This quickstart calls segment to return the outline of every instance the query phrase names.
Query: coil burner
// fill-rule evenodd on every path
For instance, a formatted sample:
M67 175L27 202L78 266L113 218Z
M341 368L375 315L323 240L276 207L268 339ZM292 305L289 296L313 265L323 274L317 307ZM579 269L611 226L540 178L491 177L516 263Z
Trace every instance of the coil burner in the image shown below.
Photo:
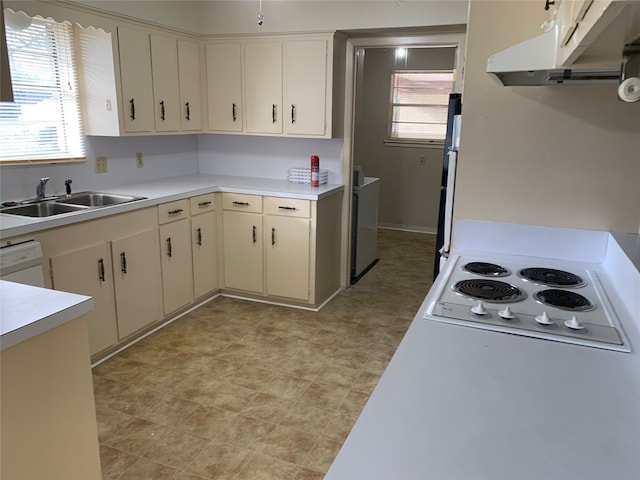
M576 288L585 286L586 282L578 275L565 271L548 268L537 268L525 268L518 271L518 275L522 278L538 284L540 284L552 287L567 288Z
M589 311L595 309L595 306L590 300L583 296L572 291L553 289L547 289L535 293L534 298L541 303L559 308L560 309L570 311Z
M489 277L502 277L507 276L511 274L510 270L496 264L485 262L470 262L465 264L462 268L466 271L471 273Z
M481 279L471 279L460 281L454 284L452 288L457 293L469 298L495 303L517 302L526 299L524 292L515 286L502 281Z

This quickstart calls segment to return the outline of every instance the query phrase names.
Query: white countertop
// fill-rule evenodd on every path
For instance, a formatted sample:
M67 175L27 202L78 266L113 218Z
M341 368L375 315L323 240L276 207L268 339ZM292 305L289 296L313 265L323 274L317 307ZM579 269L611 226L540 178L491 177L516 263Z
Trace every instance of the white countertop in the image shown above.
M91 297L58 291L6 281L0 281L0 350L4 350L61 325L93 310L93 301Z
M0 213L0 237L6 238L102 217L134 210L207 193L218 192L240 193L269 196L315 200L343 191L344 185L328 184L313 188L308 184L297 184L282 180L247 177L201 174L175 177L118 187L108 188L99 190L104 192L148 197L139 201L106 207L79 211L42 218L19 217Z
M632 346L632 353L617 352L437 322L423 317L439 286L439 278L421 306L389 365L325 478L329 480L604 480L634 480L640 478L640 383L640 276L629 250L613 242L610 233L477 222L468 222L457 231L458 244L474 250L492 248L499 252L535 254L561 252L562 258L572 255L600 262L604 279L609 287L620 287L610 295Z

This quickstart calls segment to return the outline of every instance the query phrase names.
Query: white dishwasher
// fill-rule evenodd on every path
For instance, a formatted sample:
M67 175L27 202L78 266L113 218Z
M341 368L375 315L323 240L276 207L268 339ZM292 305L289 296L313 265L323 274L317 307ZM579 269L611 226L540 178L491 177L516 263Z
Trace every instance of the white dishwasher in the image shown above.
M44 279L42 267L42 251L40 243L36 241L31 240L15 244L4 246L0 248L0 279L35 286L44 287Z

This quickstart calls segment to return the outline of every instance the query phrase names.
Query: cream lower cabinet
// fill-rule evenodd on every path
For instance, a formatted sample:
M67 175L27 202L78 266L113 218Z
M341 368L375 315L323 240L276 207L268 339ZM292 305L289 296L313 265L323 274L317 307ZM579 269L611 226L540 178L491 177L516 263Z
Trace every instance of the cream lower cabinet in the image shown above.
M193 259L193 279L194 297L199 298L219 287L218 279L217 218L215 210L215 193L191 198L191 243Z
M161 319L160 298L161 300L160 268L158 260L158 236L157 229L151 229L111 241L111 247L114 266L114 283L116 299L116 308L119 338L123 339L141 329Z
M185 199L164 204L158 207L160 227L159 226L162 275L162 286L164 310L164 314L167 315L192 302L194 298L192 261L191 238L189 216L189 200Z
M262 294L264 290L262 211L262 197L253 195L233 194L223 193L223 237L224 259L224 284L227 288Z
M265 215L264 219L265 229L265 251L266 295L292 298L297 300L308 301L310 293L310 242L311 226L309 217L311 201L307 200L298 200L267 197L264 200Z
M51 257L50 261L53 280L53 287L57 290L72 292L93 297L94 303L94 309L85 315L87 321L89 333L90 353L94 355L116 344L118 340L118 334L115 319L115 304L112 267L110 245L105 242Z

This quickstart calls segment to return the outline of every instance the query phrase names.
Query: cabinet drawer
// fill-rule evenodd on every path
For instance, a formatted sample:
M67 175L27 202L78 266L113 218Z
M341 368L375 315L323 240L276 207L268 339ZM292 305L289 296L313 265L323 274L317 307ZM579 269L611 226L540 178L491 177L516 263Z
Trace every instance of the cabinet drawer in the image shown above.
M262 213L262 197L255 195L238 194L230 193L223 193L223 210L232 210L249 212L254 213Z
M309 218L310 214L310 200L270 197L264 197L264 210L266 214L275 215Z
M195 197L191 197L190 202L191 214L194 215L210 211L215 210L215 193L210 194L202 195Z
M159 224L163 224L184 218L189 217L189 199L184 199L159 205L158 208L158 220Z

